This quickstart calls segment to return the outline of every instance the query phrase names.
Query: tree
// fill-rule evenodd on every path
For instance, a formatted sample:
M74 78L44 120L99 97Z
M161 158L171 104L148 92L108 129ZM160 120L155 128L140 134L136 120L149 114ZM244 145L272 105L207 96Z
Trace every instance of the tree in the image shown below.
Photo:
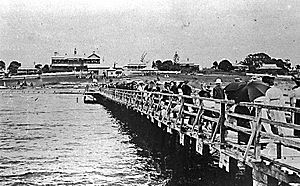
M284 61L281 59L277 59L273 58L271 61L272 63L270 64L276 64L276 66L282 68L283 69L287 69L285 70L291 69L291 63L288 61Z
M156 66L156 64L153 60L152 64L152 68L155 68Z
M222 60L219 64L218 69L228 72L232 70L233 70L233 66L232 65L229 61L225 59L226 60Z
M48 64L45 64L43 68L42 67L42 72L45 73L49 72L50 70L50 68Z
M21 67L21 63L20 63L16 61L12 61L9 66L8 69L9 73L12 74L16 74L19 67Z
M180 62L179 61L180 57L179 56L177 52L178 51L176 51L173 58L174 63Z
M35 68L40 69L42 68L42 64L37 64L36 63Z
M162 61L161 60L157 60L153 63L152 67L154 68L155 67L159 68L162 64Z
M5 62L1 60L0 61L0 70L3 69L5 69Z
M249 67L249 71L254 72L257 68L261 67L264 63L267 64L271 59L272 58L268 55L264 53L254 53L256 54L251 54L247 55L245 59L241 64L246 65Z
M170 60L165 60L167 61L164 61L160 67L159 71L160 70L164 70L167 71L171 69L171 67L173 64L174 63Z
M218 69L218 65L219 65L217 61L214 61L213 64L212 69Z

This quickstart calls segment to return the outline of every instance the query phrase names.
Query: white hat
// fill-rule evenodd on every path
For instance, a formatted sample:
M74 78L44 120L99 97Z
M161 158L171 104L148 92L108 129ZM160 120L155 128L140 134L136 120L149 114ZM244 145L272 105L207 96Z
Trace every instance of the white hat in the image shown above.
M216 79L215 83L217 84L221 84L222 82L222 80L218 78L219 79Z
M158 85L162 85L163 83L159 81L157 81L156 84Z

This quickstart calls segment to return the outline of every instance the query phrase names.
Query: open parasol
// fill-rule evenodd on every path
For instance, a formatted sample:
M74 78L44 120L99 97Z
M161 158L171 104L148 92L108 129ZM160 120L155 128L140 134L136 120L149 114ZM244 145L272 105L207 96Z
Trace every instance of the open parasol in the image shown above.
M265 95L266 92L270 87L266 84L260 81L252 81L252 82L245 83L247 82L240 82L242 83L235 85L236 84L232 84L236 82L231 83L232 85L229 84L228 87L225 87L225 91L228 96L229 99L232 99L236 101L237 102L251 102L257 98ZM235 91L234 88L234 87L236 87Z

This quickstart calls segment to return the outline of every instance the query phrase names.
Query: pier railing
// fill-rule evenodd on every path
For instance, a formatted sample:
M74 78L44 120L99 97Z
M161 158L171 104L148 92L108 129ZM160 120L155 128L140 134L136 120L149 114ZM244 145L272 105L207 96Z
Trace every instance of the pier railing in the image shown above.
M278 165L268 169L265 174L272 175L276 172L276 178L288 182L287 178L282 174L282 170L288 170L290 174L300 174L300 165L295 166L290 158L296 159L300 160L300 138L293 135L293 130L300 130L300 125L294 124L293 117L296 113L300 113L300 109L293 107L284 107L252 103L235 103L229 100L220 100L195 96L188 96L155 92L149 92L119 89L102 88L100 91L106 98L111 99L132 109L149 118L152 122L156 122L159 127L166 126L166 131L170 133L175 130L180 134L180 143L184 143L184 136L187 135L192 138L196 139L196 151L203 155L204 144L211 148L217 150L224 159L231 157L252 167L256 167L257 163L266 162ZM284 120L275 120L266 116L273 115L269 113L277 114L281 114ZM230 166L224 161L220 160L220 165L225 167ZM273 128L274 132L262 129ZM240 112L243 110L248 112Z

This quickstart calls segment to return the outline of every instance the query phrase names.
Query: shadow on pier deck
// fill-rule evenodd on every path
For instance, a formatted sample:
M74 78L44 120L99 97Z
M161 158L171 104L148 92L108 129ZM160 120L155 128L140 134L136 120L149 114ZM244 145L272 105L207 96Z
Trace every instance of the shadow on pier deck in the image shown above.
M277 107L265 105L249 103L240 103L239 106L246 107L252 110L256 114L250 115L233 113L231 108L238 105L230 101L168 94L115 89L102 89L98 92L86 92L85 95L92 95L95 100L99 103L109 105L108 102L115 105L109 109L115 109L117 104L121 108L132 111L146 119L162 132L168 135L186 149L192 149L199 154L205 157L209 157L213 155L219 159L219 167L234 175L240 166L252 171L253 185L279 185L300 184L299 173L300 175L300 139L293 136L281 136L274 134L267 133L262 130L262 125L271 125L283 128L287 131L296 129L300 130L300 126L293 124L292 120L288 123L273 121L263 118L261 114L263 109L274 110L279 110L286 113L291 119L294 113L299 113L300 109L285 107ZM249 127L241 126L237 126L237 121L241 119L249 123ZM193 98L195 104L188 104L184 102L184 98Z

